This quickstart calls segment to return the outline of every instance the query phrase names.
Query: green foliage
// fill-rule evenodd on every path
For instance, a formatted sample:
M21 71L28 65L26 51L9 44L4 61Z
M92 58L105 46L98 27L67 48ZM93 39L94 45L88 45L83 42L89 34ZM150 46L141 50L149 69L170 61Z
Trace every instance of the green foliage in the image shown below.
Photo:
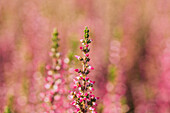
M109 66L108 71L108 81L109 79L112 83L115 79L116 75L116 67L112 66Z
M76 54L77 49L79 45L79 41L78 41L76 36L71 36L70 40L69 38L70 51L74 54Z
M103 104L99 104L98 107L98 113L102 113L104 109L104 105Z
M40 63L38 67L38 70L42 75L43 76L45 72L45 63Z
M11 109L13 108L14 100L14 96L12 95L8 95L7 106L8 107Z
M119 40L123 37L123 31L122 27L119 26L115 27L115 28L113 32L114 39L115 38Z
M59 47L58 40L59 42L58 33L56 29L53 30L52 40L53 42L52 47L56 49Z
M69 60L72 61L76 58L74 58L74 53L73 52L69 52L68 55Z
M74 55L77 54L77 49L79 45L79 41L78 41L76 36L71 36L70 40L69 41L70 47L70 51L68 53L68 57L70 61L71 63L71 61L75 61L76 59Z
M27 76L24 76L22 83L22 85L23 91L25 95L28 95L29 91L29 80Z
M121 99L121 104L123 105L127 104L127 100L125 96L124 95Z
M7 106L6 106L3 113L12 113L10 108Z

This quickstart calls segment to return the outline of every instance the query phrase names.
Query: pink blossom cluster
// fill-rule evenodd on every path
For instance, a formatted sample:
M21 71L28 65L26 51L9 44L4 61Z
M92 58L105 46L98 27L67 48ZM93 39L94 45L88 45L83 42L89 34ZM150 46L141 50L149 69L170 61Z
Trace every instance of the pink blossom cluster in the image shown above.
M97 103L96 102L99 98L92 94L92 91L94 91L93 85L95 84L95 81L90 80L90 77L89 79L88 75L90 72L90 70L94 70L94 68L90 65L87 63L90 61L89 54L88 54L90 50L89 45L92 41L93 40L89 39L89 30L86 26L84 31L85 33L84 35L84 39L82 39L79 41L83 44L82 45L80 48L84 56L84 57L79 56L75 55L76 58L80 61L81 61L82 65L82 69L75 69L75 73L76 71L78 74L78 75L74 80L74 87L73 85L74 90L72 91L70 91L71 97L74 101L73 100L72 105L76 107L75 113L85 113L89 112L93 113L97 113L96 110Z
M53 42L52 46L51 51L49 54L52 58L52 65L47 65L46 68L48 71L47 70L47 75L45 79L46 82L44 86L46 90L46 92L45 93L41 93L40 95L43 99L44 103L43 102L43 106L46 110L46 112L44 113L58 113L66 111L67 108L69 108L69 104L65 103L66 100L67 102L66 95L66 91L67 93L65 86L65 81L63 77L64 75L63 67L63 63L60 57L60 53L58 51L59 44L58 43L58 32L55 30L53 34L52 40Z

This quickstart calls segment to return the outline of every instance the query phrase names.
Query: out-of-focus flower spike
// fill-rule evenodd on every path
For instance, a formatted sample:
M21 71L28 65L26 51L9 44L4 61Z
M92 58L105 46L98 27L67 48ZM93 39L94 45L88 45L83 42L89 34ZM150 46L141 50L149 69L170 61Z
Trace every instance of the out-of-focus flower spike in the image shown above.
M52 45L50 53L49 51L49 56L51 56L52 60L52 65L46 65L47 73L47 77L45 78L46 82L44 86L46 90L41 97L43 97L43 104L45 111L43 112L51 113L62 112L64 111L60 111L61 109L61 108L66 111L65 103L63 101L59 101L64 98L64 94L66 91L64 86L65 82L64 77L63 79L63 74L61 74L62 67L64 62L60 59L61 54L58 51L59 44L58 43L59 39L58 37L58 33L56 29L55 28L52 37ZM59 106L60 108L59 110L56 106Z

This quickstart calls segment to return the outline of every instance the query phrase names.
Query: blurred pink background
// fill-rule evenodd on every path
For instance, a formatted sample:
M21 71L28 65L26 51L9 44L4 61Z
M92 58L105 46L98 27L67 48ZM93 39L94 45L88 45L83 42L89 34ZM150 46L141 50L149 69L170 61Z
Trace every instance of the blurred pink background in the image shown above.
M4 111L5 106L7 106L11 109L12 113L41 113L43 110L40 99L39 94L43 89L45 74L45 65L51 60L47 53L50 49L52 30L56 27L59 33L60 43L60 52L66 57L70 51L76 54L80 54L79 47L79 41L83 36L83 31L85 26L88 26L90 30L90 37L94 40L91 46L91 63L95 69L91 75L92 79L96 81L95 88L95 94L100 97L98 104L98 113L170 113L170 60L170 1L168 0L40 0L14 0L10 1L2 0L0 2L0 85L0 112ZM74 64L72 67L76 67Z

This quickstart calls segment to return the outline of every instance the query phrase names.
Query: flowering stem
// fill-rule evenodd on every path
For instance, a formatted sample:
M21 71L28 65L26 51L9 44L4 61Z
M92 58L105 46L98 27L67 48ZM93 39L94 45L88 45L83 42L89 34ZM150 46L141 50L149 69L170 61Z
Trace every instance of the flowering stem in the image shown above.
M43 99L45 103L43 103L44 108L45 106L46 111L52 113L56 112L60 110L59 108L62 108L63 106L62 100L64 84L63 80L62 65L62 61L60 57L60 53L58 51L59 44L58 43L59 39L58 37L58 33L55 28L53 34L52 39L52 43L51 52L49 54L52 58L52 66L48 65L46 67L47 71L48 70L47 74L45 88L48 90L44 93L46 94L42 94Z
M74 79L74 85L75 91L72 91L71 93L74 100L72 104L73 105L77 108L75 112L80 113L88 113L86 112L96 113L95 111L95 107L97 104L96 105L96 100L100 98L93 96L92 93L92 91L94 91L93 85L95 82L96 81L91 81L88 76L88 74L91 72L89 71L95 69L87 63L90 61L89 54L88 54L90 50L89 45L92 41L93 40L89 39L89 29L86 27L84 31L85 32L84 37L84 39L81 39L82 47L80 47L81 50L84 56L85 57L81 57L76 55L75 56L78 60L82 62L82 70L80 69L75 69L76 72L79 73L79 76L76 77L76 79ZM75 89L78 88L77 90Z

